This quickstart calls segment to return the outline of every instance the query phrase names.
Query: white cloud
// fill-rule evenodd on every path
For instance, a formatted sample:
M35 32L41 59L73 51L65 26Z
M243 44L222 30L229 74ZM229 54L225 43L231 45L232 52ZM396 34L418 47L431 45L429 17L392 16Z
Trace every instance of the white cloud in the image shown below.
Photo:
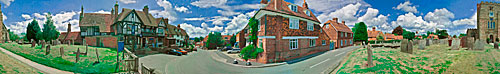
M365 23L368 27L378 27L376 28L385 32L391 31L392 30L394 26L390 26L387 21L388 20L388 16L379 14L379 10L378 9L368 8L366 13L362 16L358 18L358 22L362 22L361 21Z
M206 8L214 6L215 7L219 6L223 6L227 1L228 0L201 0L193 2L191 4L198 7L202 8Z
M207 32L207 30L200 27L197 27L190 24L184 23L180 24L179 24L183 30L184 29L189 35L189 36L194 37L198 37L207 35L209 32Z
M191 13L188 8L187 8L183 6L179 7L175 6L175 10L179 12L190 13Z
M151 10L149 11L153 16L158 18L161 17L165 17L169 19L169 22L172 22L177 20L176 14L172 7L172 5L169 1L163 0L158 0L157 3L159 6L163 8L163 10Z
M451 23L450 19L453 19L454 18L454 14L450 12L445 8L441 8L443 9L435 9L434 12L428 12L424 18L425 20L430 22L434 22L440 25L451 26L452 23Z
M344 20L346 23L346 25L352 25L359 19L354 15L356 15L359 10L359 9L361 6L360 2L355 4L349 4L345 6L340 9L339 9L334 12L328 12L328 13L326 12L322 14L320 14L317 18L323 23L329 20L330 20L335 17L340 18L339 20Z
M408 1L407 1L403 3L400 3L397 7L393 7L393 9L400 10L407 12L419 13L418 12L416 8L416 6L410 6L413 4Z
M37 18L35 19L41 19L45 18L45 16L38 13L34 13L33 15ZM46 14L45 12L44 14Z
M470 25L477 25L477 12L475 12L473 16L469 18L466 18L453 21L454 26Z
M98 13L111 14L111 11L100 10L96 12L92 12L94 13Z
M255 14L257 12L255 11L251 11L253 12L249 12L244 14L239 14L238 16L234 16L232 20L230 21L232 22L227 23L227 27L223 30L225 31L221 33L226 34L233 34L241 30L247 25L249 18Z
M372 6L371 5L367 3L362 0L306 0L309 8L312 9L317 12L323 12L321 13L328 12L332 12L340 9L347 5L351 4L360 3L362 8L368 7ZM295 0L294 3L298 5L302 5L303 4L303 0Z
M225 16L231 16L241 14L240 12L229 11L217 10L217 12Z
M138 1L134 0L118 0L121 2L125 4L136 3Z
M211 17L213 18L207 21L211 21L213 23L211 24L218 25L224 25L224 22L227 21L232 20L227 17L219 16L213 16L215 17Z
M206 19L204 18L184 18L184 20L189 21L201 21Z
M208 31L211 32L219 32L223 30L223 27L217 26L215 26L211 28L207 28Z
M4 7L6 7L10 6L11 2L15 1L13 0L0 0L0 2L4 3L6 6Z
M434 29L442 29L445 27L442 25L438 25L437 23L424 21L422 17L423 16L417 16L410 12L406 14L398 16L397 20L396 21L392 21L391 24L394 26L400 25L407 30L414 31L419 31L420 33L424 33L426 31L434 31Z
M2 13L2 15L3 19L1 20L6 20L7 18L7 16L6 15Z
M26 14L22 14L21 16L25 19L31 19L32 17L31 16Z

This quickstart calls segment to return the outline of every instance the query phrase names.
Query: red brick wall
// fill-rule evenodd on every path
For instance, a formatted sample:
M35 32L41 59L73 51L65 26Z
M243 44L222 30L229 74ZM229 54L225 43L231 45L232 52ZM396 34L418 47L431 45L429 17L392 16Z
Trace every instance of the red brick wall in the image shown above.
M102 47L115 48L117 48L117 44L118 40L117 42L117 37L109 36L94 36L92 37L85 37L85 43L86 43L90 46L99 46L96 42L97 40L95 39L99 38L103 45Z

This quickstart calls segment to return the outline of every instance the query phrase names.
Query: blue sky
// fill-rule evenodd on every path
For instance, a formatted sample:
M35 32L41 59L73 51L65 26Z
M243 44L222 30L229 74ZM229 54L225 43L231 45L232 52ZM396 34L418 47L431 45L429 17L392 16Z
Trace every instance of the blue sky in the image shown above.
M36 19L42 24L46 19L43 17L49 12L51 12L56 25L61 32L66 32L67 24L71 22L73 31L78 31L78 18L82 4L86 13L109 13L117 1L121 8L128 8L140 10L146 5L150 8L150 12L156 17L162 17L169 18L170 24L175 25L179 25L189 33L190 37L206 36L209 32L217 31L226 34L232 34L243 28L246 24L248 19L253 16L258 9L260 4L260 0L0 0L2 7L3 14L8 18L3 20L8 28L18 34L24 32L27 25L30 21ZM355 22L364 22L370 27L376 27L384 32L390 33L392 29L400 25L407 30L423 32L428 31L434 31L434 29L446 29L452 36L461 33L465 33L467 28L475 28L476 22L476 4L480 2L476 0L306 0L310 8L322 23L334 17L338 17L340 20L344 20L348 26L352 27ZM284 0L302 6L303 0Z

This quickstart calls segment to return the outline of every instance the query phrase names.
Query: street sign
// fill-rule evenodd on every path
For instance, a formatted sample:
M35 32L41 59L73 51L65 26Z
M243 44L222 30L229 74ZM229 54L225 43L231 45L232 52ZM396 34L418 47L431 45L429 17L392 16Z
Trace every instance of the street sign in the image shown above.
M123 41L119 41L118 43L118 47L117 51L120 52L124 50L124 42Z

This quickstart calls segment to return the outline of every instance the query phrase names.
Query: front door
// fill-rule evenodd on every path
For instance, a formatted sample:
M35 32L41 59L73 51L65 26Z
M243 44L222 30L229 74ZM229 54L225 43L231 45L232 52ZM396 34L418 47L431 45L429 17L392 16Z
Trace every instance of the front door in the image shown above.
M330 42L330 50L333 50L335 47L335 42Z

